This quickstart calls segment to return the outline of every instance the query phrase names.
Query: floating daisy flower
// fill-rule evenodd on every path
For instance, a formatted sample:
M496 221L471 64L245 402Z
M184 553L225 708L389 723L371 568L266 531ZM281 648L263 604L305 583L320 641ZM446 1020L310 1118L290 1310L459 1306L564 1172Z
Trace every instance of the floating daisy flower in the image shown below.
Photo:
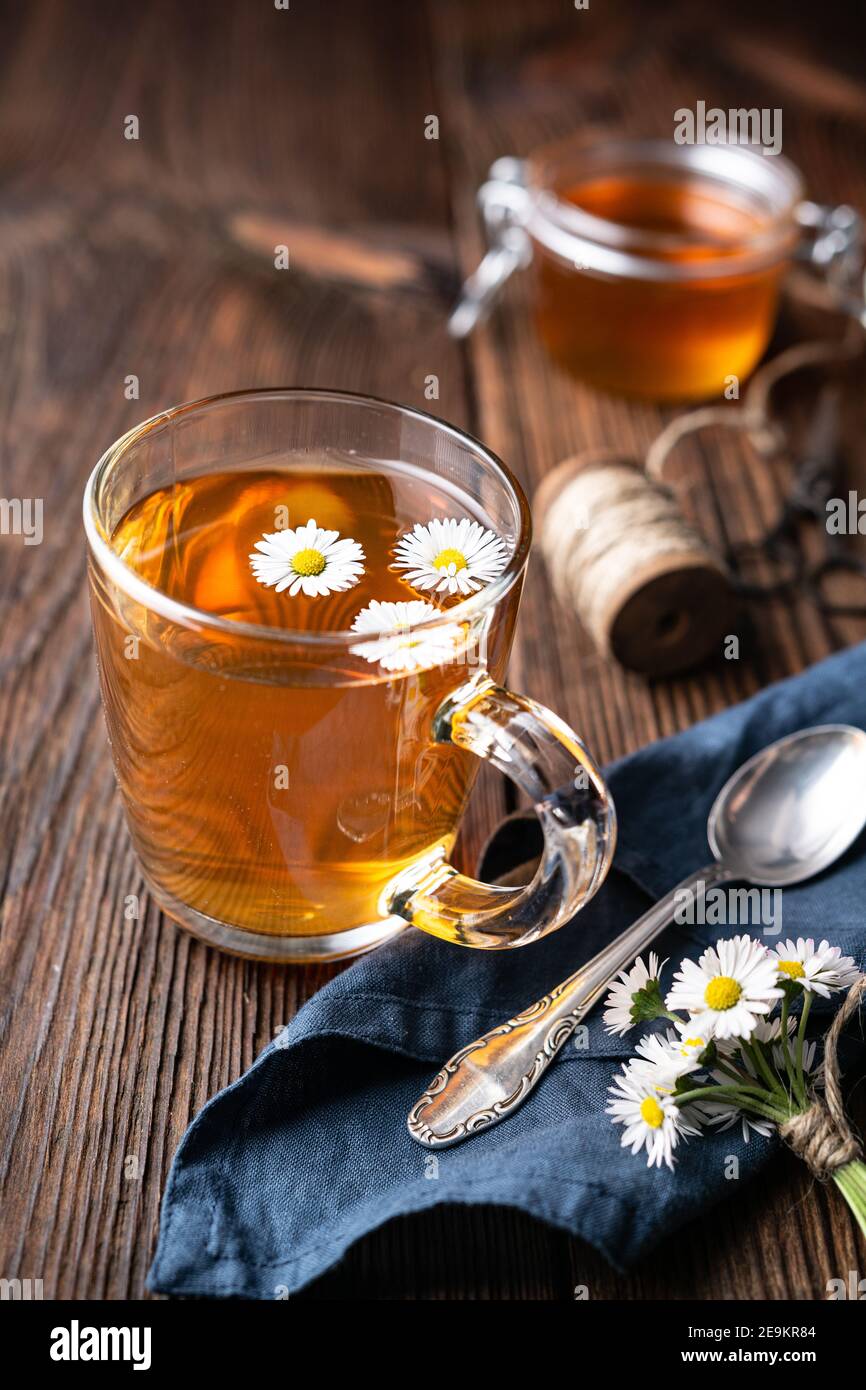
M759 1019L770 1012L783 993L776 985L778 970L776 959L759 943L744 935L717 942L716 948L710 948L703 953L698 963L685 959L666 1000L668 1009L686 1009L692 1017L691 1026L697 1034L707 1038L750 1037Z
M610 1034L623 1035L640 1020L640 1001L635 1001L634 995L645 991L650 983L657 988L660 972L666 962L660 964L656 952L649 952L647 967L640 956L629 969L620 971L613 981L605 1002L606 1006L603 1017L605 1029Z
M410 533L401 538L394 550L396 568L406 571L404 578L415 588L453 594L468 595L481 588L503 572L507 559L507 547L499 537L472 519L434 519L426 526L417 523Z
M650 1068L632 1063L625 1066L609 1088L610 1102L606 1108L614 1123L625 1125L621 1141L622 1147L630 1147L633 1155L646 1148L648 1165L661 1167L662 1163L673 1169L673 1150L682 1138L699 1132L682 1108L675 1103L671 1095L657 1089L658 1079Z
M371 639L352 646L349 651L371 663L376 662L386 670L411 671L438 665L452 659L464 641L464 628L459 624L447 623L417 632L413 631L414 626L442 613L441 609L423 600L390 602L374 600L357 614L352 624L351 631L370 635Z
M796 942L792 940L775 944L773 957L781 981L789 980L801 986L803 990L827 997L833 992L850 987L858 977L858 970L852 957L842 956L840 948L830 946L826 940L822 940L816 949L814 939L798 938Z
M274 587L277 594L287 590L292 597L301 592L310 597L326 595L333 591L342 591L353 587L363 575L365 555L360 544L349 538L340 539L338 531L321 529L313 518L303 526L265 534L249 557L254 576L263 586Z

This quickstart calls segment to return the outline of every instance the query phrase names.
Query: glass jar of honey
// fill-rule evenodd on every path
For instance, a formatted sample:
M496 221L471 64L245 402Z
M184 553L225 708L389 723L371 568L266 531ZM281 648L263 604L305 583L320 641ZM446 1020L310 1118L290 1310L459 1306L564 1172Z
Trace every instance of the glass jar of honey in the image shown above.
M497 160L479 196L491 248L468 283L448 325L453 335L461 338L486 314L505 280L517 268L529 268L533 281L534 316L539 335L553 358L577 377L604 390L656 400L689 400L722 394L731 378L746 378L760 358L773 332L781 283L793 258L802 256L825 269L859 253L860 219L850 208L823 209L803 200L803 178L788 160L742 145L680 145L668 140L607 138L567 143L527 158Z

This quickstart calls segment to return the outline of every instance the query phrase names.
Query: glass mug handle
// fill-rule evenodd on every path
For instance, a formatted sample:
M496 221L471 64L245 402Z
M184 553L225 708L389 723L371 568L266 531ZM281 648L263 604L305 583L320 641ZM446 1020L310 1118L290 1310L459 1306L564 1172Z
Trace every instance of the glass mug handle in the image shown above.
M433 720L433 741L453 744L483 758L504 773L532 798L545 837L541 860L532 882L523 888L489 885L460 874L444 857L411 866L391 882L380 905L384 914L396 915L427 932L462 945L498 949L528 944L559 927L593 896L608 874L616 842L616 814L599 770L575 733L551 711L529 698L511 693L484 674L473 678L446 698Z

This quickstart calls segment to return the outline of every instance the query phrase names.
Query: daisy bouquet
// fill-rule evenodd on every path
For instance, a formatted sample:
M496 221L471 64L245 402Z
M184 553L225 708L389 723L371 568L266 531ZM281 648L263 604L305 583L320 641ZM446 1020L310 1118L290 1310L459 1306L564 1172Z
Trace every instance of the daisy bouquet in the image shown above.
M684 959L665 995L660 982L664 965L653 952L618 975L607 998L604 1019L607 1032L622 1035L639 1024L659 1019L667 1026L645 1035L610 1087L607 1111L614 1123L625 1126L621 1142L635 1154L645 1149L649 1165L674 1167L674 1151L681 1142L712 1129L739 1125L746 1141L754 1131L767 1136L777 1130L821 1180L833 1179L866 1235L866 1166L842 1105L836 1051L840 1032L866 992L866 975L860 975L853 960L825 941L788 940L771 949L745 935L719 941L696 961ZM807 1025L814 997L828 998L839 991L849 991L822 1044L807 1037Z

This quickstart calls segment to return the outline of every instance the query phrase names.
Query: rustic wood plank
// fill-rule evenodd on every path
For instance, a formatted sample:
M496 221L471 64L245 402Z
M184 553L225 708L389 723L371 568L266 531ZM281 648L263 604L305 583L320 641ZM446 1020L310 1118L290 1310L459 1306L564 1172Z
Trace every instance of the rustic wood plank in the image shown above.
M650 46L641 43L623 5L614 17L594 11L574 13L556 3L533 5L531 20L517 5L499 5L494 40L476 10L453 3L435 6L443 110L449 111L458 242L465 271L476 263L482 246L471 197L493 159L505 153L523 155L537 145L598 119L625 131L670 133L675 108L705 92L720 106L746 105L739 56L749 50L744 10L725 22L738 39L720 58L708 32L716 22L687 5L668 6ZM819 618L808 602L773 601L751 612L739 662L719 661L691 676L648 684L596 656L585 634L563 615L551 626L556 607L538 558L526 588L514 664L520 686L562 711L602 756L614 756L690 723L864 635L862 620L842 629ZM676 1242L676 1259L663 1249L628 1278L617 1277L594 1253L571 1241L573 1279L603 1297L821 1297L828 1269L849 1268L863 1244L836 1203L799 1206L807 1179L789 1163L768 1196L755 1194L708 1217L724 1255L711 1257L699 1223L687 1238ZM605 398L573 382L545 359L531 331L528 285L517 278L508 286L502 308L470 343L483 436L512 463L532 492L551 464L583 447L607 444L640 456L670 414L655 407ZM721 433L682 451L686 508L704 532L720 544L765 530L776 515L786 480L778 467L743 466L743 451ZM773 53L780 53L777 81L786 86L786 150L802 164L819 197L865 203L866 184L834 140L834 183L805 136L814 112L791 87L784 45L774 30ZM787 1223L784 1260L773 1257L773 1233L795 1203L799 1220ZM809 1250L823 1235L823 1257L817 1261Z
M46 540L36 548L5 537L0 548L3 600L0 719L3 741L0 858L4 892L0 963L4 980L2 1090L3 1268L43 1278L47 1296L140 1297L155 1238L159 1200L170 1160L188 1121L210 1095L233 1079L333 970L273 970L218 956L177 931L149 905L124 828L102 725L83 587L80 496L88 471L111 438L168 403L242 385L337 384L424 405L424 378L437 371L444 416L469 420L463 362L444 334L444 310L456 284L441 147L422 136L430 101L423 18L393 4L375 25L349 3L329 7L327 24L303 6L286 15L264 7L175 6L167 2L148 7L42 4L7 21L0 82L6 189L0 232L3 496L43 496ZM500 780L487 777L463 833L471 857L505 808ZM286 275L274 269L274 246L297 240L296 269ZM138 923L124 923L121 904L130 892L142 898ZM123 140L123 119L139 114L140 141ZM139 377L140 399L125 400L124 378Z

